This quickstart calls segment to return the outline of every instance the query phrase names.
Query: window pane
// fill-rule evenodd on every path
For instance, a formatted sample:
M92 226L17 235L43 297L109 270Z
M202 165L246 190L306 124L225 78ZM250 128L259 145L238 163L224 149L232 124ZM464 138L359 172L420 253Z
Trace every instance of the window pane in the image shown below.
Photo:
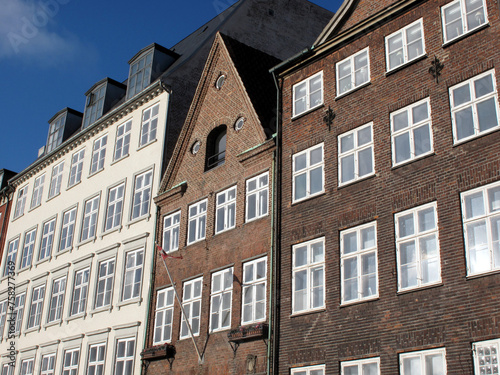
M472 273L475 273L490 270L490 254L487 243L486 224L484 220L467 225L467 231L468 241L467 246L470 256L470 268Z
M409 133L407 132L394 138L396 158L396 163L399 163L404 161L410 159L411 155L410 150L410 144Z
M485 210L484 205L483 196L482 192L477 192L479 193L470 194L465 197L465 201L466 217L468 219L475 217L481 216L485 214Z
M393 116L393 123L394 131L396 132L403 129L408 127L408 112L404 111Z
M496 98L492 97L482 102L477 104L477 112L479 125L479 129L481 132L492 128L497 126L498 124L496 109L497 107Z
M321 163L323 159L323 155L322 147L317 147L319 148L313 149L310 153L310 165L312 166L316 164Z
M300 247L295 249L295 267L299 267L307 264L307 248L305 245L304 247Z
M419 232L423 232L425 231L434 229L436 225L435 223L434 208L430 207L425 209L418 212L418 220Z
M414 143L415 156L421 155L431 151L430 127L428 124L417 128L413 131Z
M354 133L351 133L351 134L344 136L341 139L340 145L341 147L341 153L344 153L353 149L354 147Z
M489 211L489 212L494 213L492 212L500 211L500 187L496 187L488 190Z
M399 237L402 238L414 234L414 221L413 214L410 214L399 217L398 219L399 233Z
M359 152L358 157L358 171L359 177L360 177L364 176L373 172L372 147L366 149Z
M355 232L345 234L342 238L343 240L343 250L344 254L349 254L353 252L357 251L357 233Z
M310 193L311 195L319 192L323 190L323 169L324 168L320 167L310 171L310 180L311 178L310 185Z
M346 182L354 179L355 178L354 171L354 156L352 153L351 155L341 158L341 182Z

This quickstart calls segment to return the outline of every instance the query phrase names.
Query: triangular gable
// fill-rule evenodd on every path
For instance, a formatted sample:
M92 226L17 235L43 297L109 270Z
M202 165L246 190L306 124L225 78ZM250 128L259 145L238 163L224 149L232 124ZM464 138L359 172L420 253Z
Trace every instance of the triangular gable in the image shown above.
M252 60L257 70L265 71L265 76L261 76L263 82L266 78L272 82L272 78L268 72L269 68L275 64L276 59L269 56L240 43L226 36L217 33L211 49L182 129L178 139L173 153L160 185L159 195L175 186L178 173L185 158L188 154L193 142L193 133L198 123L205 101L209 99L208 94L220 72L218 68L219 61L223 58L230 61L228 75L236 79L238 88L247 109L247 115L251 118L251 122L256 124L257 137L261 143L269 138L261 118L268 120L265 116L266 110L262 109L256 110L258 103L253 101L251 97L255 97L254 88L248 82L250 75L248 71L251 67ZM272 107L276 97L263 91L272 86L267 83L261 86L261 94L265 97L273 97L273 101L266 103ZM246 57L250 62L244 64L241 60ZM214 117L213 121L222 120ZM226 126L232 126L232 123L227 123ZM257 81L261 81L261 79L253 77ZM261 63L266 68L260 68ZM246 56L241 56L242 52ZM249 146L254 146L258 143Z
M393 4L404 2L406 0L344 0L338 11L335 14L316 40L313 46L317 47L321 45L338 34L340 34L354 26L359 24L364 21L382 11Z

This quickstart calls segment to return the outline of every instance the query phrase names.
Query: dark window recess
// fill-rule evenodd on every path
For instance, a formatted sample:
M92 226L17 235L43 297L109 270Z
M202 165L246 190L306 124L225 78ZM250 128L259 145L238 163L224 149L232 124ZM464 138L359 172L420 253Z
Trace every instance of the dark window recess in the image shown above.
M226 148L226 132L227 128L226 125L222 125L211 131L207 138L206 163L205 171L211 169L223 164L225 160Z

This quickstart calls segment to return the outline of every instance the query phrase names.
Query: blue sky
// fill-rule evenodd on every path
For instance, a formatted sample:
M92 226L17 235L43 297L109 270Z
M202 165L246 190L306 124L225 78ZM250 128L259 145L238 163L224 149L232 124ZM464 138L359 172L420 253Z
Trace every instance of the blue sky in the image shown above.
M19 172L26 168L36 159L38 150L46 141L49 119L62 108L69 107L83 112L85 100L84 93L95 83L106 76L122 82L128 75L128 61L142 48L154 42L167 47L172 46L237 0L150 1L141 3L136 1L124 0L118 2L86 0L0 0L0 169L4 168ZM336 11L342 0L312 0L317 4L331 11Z

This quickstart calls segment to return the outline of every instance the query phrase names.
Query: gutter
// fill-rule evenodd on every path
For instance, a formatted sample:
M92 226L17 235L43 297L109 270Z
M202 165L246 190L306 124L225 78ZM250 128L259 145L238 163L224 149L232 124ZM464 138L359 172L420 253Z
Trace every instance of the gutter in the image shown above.
M291 57L270 69L269 72L273 75L276 87L278 91L278 95L280 94L279 89L276 82L275 73L284 70L289 67L293 65L293 64L313 55L314 51L314 46L310 47L308 47L304 49L295 55Z

